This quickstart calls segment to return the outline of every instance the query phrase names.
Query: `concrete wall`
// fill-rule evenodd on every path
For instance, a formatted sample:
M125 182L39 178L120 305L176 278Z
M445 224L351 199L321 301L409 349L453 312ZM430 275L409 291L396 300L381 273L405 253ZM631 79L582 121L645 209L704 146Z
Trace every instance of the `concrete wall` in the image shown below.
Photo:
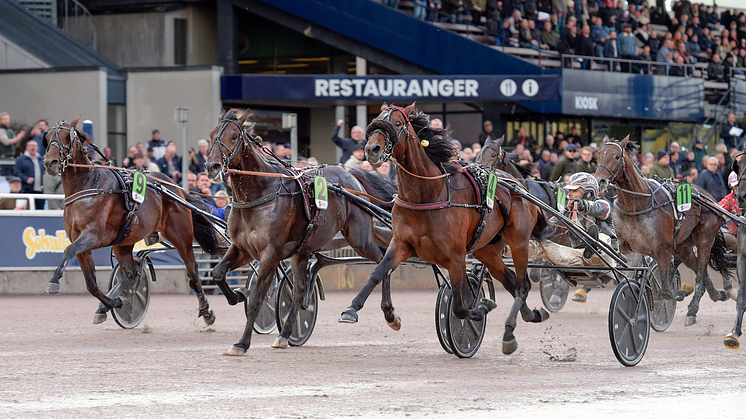
M93 17L97 32L97 52L122 67L143 67L174 66L174 19L187 19L187 66L212 65L217 63L216 17L211 5L191 5L181 10L159 13L144 13L97 15Z
M106 146L107 108L107 75L105 70L95 70L46 72L0 73L0 89L3 93L0 97L0 111L8 112L11 116L11 120L31 125L40 119L47 119L51 126L62 120L70 121L81 115L81 123L77 126L82 129L82 120L89 119L93 121L96 144Z
M0 70L39 68L49 68L48 64L25 51L15 44L4 37L0 36Z
M189 109L188 142L190 147L197 148L197 141L202 138L208 139L208 135L217 124L221 106L220 95L220 76L222 71L220 67L210 67L197 69L174 70L134 71L129 72L126 87L127 115L127 146L134 145L138 142L146 142L150 140L152 130L156 128L160 130L162 139L167 142L174 140L177 144L177 154L182 155L182 128L180 123L174 120L174 107L185 107Z
M319 163L324 164L333 164L338 163L336 156L336 145L331 141L330 136L331 132L336 121L335 116L335 108L332 106L329 107L317 108L311 108L310 148L310 155L318 159ZM348 136L350 127L345 127L346 131L343 135Z

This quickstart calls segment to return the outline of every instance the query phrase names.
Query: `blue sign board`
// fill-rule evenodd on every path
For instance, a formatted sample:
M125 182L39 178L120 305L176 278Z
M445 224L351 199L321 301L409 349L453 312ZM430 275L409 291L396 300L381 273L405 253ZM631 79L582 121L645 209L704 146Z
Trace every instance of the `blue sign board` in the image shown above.
M560 94L560 77L556 75L544 76L487 76L483 75L467 76L358 76L332 75L301 75L297 76L241 74L222 77L221 95L223 101L252 101L267 100L290 101L376 101L402 102L422 100L439 101L558 101Z

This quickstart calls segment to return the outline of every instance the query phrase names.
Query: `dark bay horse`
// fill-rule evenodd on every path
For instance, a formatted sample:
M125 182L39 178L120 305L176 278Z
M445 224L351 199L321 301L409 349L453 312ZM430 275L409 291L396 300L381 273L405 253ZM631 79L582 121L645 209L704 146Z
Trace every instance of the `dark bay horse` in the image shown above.
M546 311L527 308L526 300L530 287L527 272L529 238L538 235L546 225L545 219L537 213L536 207L501 185L497 186L495 207L489 212L478 200L478 193L460 165L454 161L456 153L443 130L429 127L427 114L415 111L415 103L404 109L383 105L381 114L368 126L366 134L368 141L365 149L368 162L375 167L391 158L396 162L399 185L399 193L392 213L393 237L380 264L374 269L366 285L389 282L390 273L410 257L418 257L428 262L445 267L449 271L454 297L453 313L459 318L483 319L495 306L494 302L485 299L480 302L478 307L471 308L472 295L466 276L466 254L470 252L487 267L492 275L497 278L514 297L514 302L507 320L503 341L503 353L510 354L518 348L513 334L518 310L526 321L539 322L549 317ZM365 294L361 291L339 320L354 321L357 317L357 311L363 306ZM513 254L517 276L504 265L501 251L510 244ZM381 303L387 323L398 321L389 300ZM481 224L483 213L485 218L482 235L475 236ZM508 178L507 174L500 172L500 176Z
M217 126L210 135L211 141L205 168L211 180L218 183L230 169L238 170L232 172L234 202L228 224L228 229L232 243L222 260L213 270L213 278L224 294L230 306L249 299L246 326L241 340L227 351L225 355L243 355L250 346L252 326L280 261L290 257L293 274L293 302L286 322L280 335L272 346L276 348L286 348L298 309L305 301L307 290L312 289L308 273L308 261L312 254L328 245L340 230L349 244L360 255L378 263L382 259L386 241L375 236L372 217L357 205L334 193L328 193L328 209L311 209L314 214L309 219L304 208L304 194L296 180L288 179L293 172L270 157L264 156L253 132L253 126L243 127L250 114L248 110L239 116L236 110L222 111ZM259 260L259 266L256 293L249 296L242 290L234 292L225 281L226 272L244 265L253 260ZM341 166L316 168L316 174L322 175L328 183L363 192L359 182ZM386 283L383 290L384 296L390 292Z
M618 194L612 213L614 223L619 240L620 252L630 257L632 252L652 257L657 261L663 283L660 298L665 299L675 298L680 302L686 295L684 291L679 290L674 293L672 256L697 273L695 291L688 308L685 325L695 325L700 300L706 290L713 301L723 301L729 298L728 292L715 289L707 271L708 264L722 275L726 290L730 288L732 273L736 265L725 257L725 244L719 232L722 221L718 215L693 200L691 210L684 213L677 234L673 199L656 181L644 178L631 160L628 149L633 147L627 136L622 142L609 141L600 148L597 154L598 166L595 175L602 187L607 184L614 184ZM712 199L708 193L695 185L691 185L694 191Z
M127 303L119 296L121 287L110 290L108 297L99 288L96 281L94 264L91 254L92 249L110 246L125 275L123 286L137 278L132 252L135 243L155 232L159 232L172 243L185 263L190 287L196 292L199 302L199 314L207 324L213 324L215 319L202 290L192 246L193 239L197 240L207 253L218 254L217 239L212 228L204 217L151 188L146 188L145 200L134 213L134 217L128 232L122 238L121 227L128 213L120 184L112 170L104 168L75 167L70 164L91 166L81 132L76 129L79 118L69 123L62 121L45 133L44 141L48 144L44 162L47 171L51 176L61 175L63 188L67 198L63 218L64 227L72 244L65 249L62 261L56 270L47 288L47 293L59 293L59 280L68 262L76 256L83 273L88 291L101 302L93 323L100 323L106 320L106 312ZM168 177L160 175L167 183L164 187L196 204L199 200L183 194L180 188L167 186L172 183Z
M724 340L725 346L733 349L737 349L741 346L738 339L741 335L744 312L746 312L746 229L743 225L738 228L737 237L738 246L737 249L737 274L740 284L738 292L736 307L736 318L732 332L727 335ZM739 181L736 193L736 197L738 201L738 208L743 210L746 206L746 159L742 153L734 164L737 169L736 171L739 175Z

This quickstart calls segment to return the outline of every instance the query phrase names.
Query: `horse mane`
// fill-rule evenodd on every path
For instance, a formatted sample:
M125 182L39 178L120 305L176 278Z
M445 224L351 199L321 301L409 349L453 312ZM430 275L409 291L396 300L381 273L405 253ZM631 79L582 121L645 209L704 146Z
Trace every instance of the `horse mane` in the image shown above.
M429 116L421 111L416 111L410 116L412 119L411 124L415 131L417 137L420 141L425 140L429 142L428 146L423 148L430 160L437 164L448 162L455 159L457 155L456 149L449 139L449 132L445 129L432 128L429 124Z
M360 182L366 192L376 198L386 202L393 201L393 195L398 192L396 188L387 182L379 175L360 169L352 168L348 170L352 176ZM393 203L389 204L382 204L372 201L373 204L385 209L390 212L393 208Z

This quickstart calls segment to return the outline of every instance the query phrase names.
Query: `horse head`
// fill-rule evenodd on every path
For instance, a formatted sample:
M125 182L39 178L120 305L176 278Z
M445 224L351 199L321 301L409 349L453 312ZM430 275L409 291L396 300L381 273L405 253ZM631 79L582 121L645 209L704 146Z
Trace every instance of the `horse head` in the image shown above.
M504 141L505 137L503 136L495 140L488 139L475 159L476 162L484 165L493 169L502 169L505 165L505 154L501 147Z
M602 189L611 184L613 184L624 170L626 163L625 151L629 144L629 134L621 142L613 141L608 141L598 150L597 157L597 169L594 175L598 181Z
M222 109L217 125L210 134L210 145L204 166L209 179L216 183L222 183L228 168L238 167L244 150L250 148L249 142L254 140L253 127L244 128L244 124L251 114L250 110L246 110L239 116L240 110L232 109L227 111Z
M47 149L44 159L44 164L48 173L53 176L57 176L64 171L67 165L74 157L76 152L81 152L85 157L85 151L82 145L81 133L75 129L81 117L79 117L69 123L63 120L43 133L42 138L42 144Z
M744 178L746 178L746 153L742 153L736 157L733 165L736 172L739 176L737 189L735 194L737 199L739 208L746 208L746 182L744 182Z

